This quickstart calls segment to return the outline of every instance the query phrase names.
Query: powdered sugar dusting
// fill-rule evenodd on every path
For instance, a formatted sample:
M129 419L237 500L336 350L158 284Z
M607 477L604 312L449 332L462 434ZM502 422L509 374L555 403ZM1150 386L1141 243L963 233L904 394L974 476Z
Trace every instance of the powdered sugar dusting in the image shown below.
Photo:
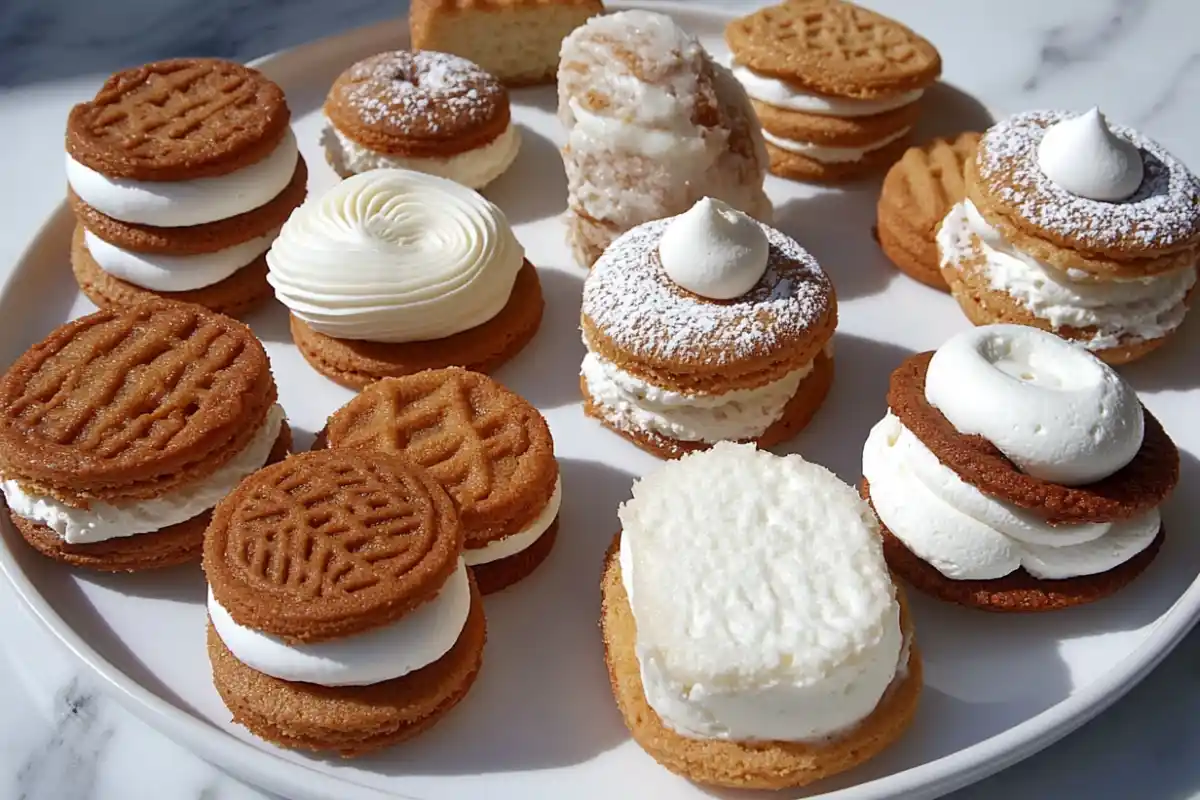
M1159 144L1128 127L1110 125L1113 133L1132 142L1142 153L1145 177L1134 195L1121 202L1097 201L1073 195L1053 183L1038 167L1037 150L1047 128L1075 115L1059 111L1032 111L1018 114L990 128L981 141L978 160L979 175L989 191L1029 223L1081 249L1125 248L1140 251L1182 246L1200 237L1200 180Z
M582 310L595 326L631 355L649 360L705 359L706 364L726 364L747 358L768 356L821 326L832 304L832 285L814 258L790 237L764 224L770 245L768 267L757 285L742 297L726 302L709 301L686 292L668 279L657 254L660 238L673 217L640 225L619 237L597 262L585 282Z
M376 55L355 64L344 77L348 84L344 96L345 101L357 111L363 123L370 126L392 128L403 131L417 130L437 134L449 126L456 128L487 123L507 102L505 90L495 78L473 62L454 55L431 51L393 51Z

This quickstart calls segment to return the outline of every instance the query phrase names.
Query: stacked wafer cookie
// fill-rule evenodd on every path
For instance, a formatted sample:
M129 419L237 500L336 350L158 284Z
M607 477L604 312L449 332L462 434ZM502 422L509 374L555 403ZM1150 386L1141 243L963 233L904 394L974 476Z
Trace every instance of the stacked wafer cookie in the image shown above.
M72 266L80 287L98 306L127 305L157 296L198 304L225 313L238 315L270 296L264 255L280 226L305 197L307 170L289 126L290 114L282 89L255 70L219 59L178 59L152 63L112 75L92 100L75 106L68 118L66 141L70 202L78 223L72 245Z
M837 181L855 178L891 164L903 153L920 110L917 102L925 89L941 75L941 58L931 43L896 21L854 5L834 0L796 0L765 8L728 24L725 38L732 53L734 74L745 86L763 126L772 173L783 177L814 181Z

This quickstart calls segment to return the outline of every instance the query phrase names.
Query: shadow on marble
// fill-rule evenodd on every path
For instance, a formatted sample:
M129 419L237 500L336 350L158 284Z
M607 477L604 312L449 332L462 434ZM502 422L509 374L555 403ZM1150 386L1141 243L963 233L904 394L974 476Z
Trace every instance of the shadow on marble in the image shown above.
M913 131L913 141L920 143L939 137L952 138L963 132L976 131L983 132L995 122L995 117L982 101L961 89L940 80L927 90L922 100L920 117Z
M586 352L579 332L581 299L584 276L580 270L569 266L565 269L542 269L539 273L545 304L544 316L537 334L526 348L496 372L495 377L506 385L522 387L522 395L537 408L546 410L579 402L581 398L579 380L580 365Z
M809 197L794 198L778 206L775 212L775 226L795 239L815 257L833 282L839 299L844 300L877 294L885 290L898 273L883 253L873 235L880 183L876 179L846 185Z
M517 124L522 140L516 160L505 173L483 190L482 194L502 209L511 224L516 225L540 220L561 214L567 207L567 181L558 147L549 139L524 125Z
M1196 367L1197 355L1200 351L1200 310L1193 310L1172 337L1161 348L1138 361L1118 368L1122 375L1128 379L1139 392L1168 390L1175 391L1186 391L1200 388L1200 370Z
M616 506L628 497L633 475L599 463L573 459L560 460L564 488L560 535L548 560L527 579L505 591L485 598L488 618L488 642L479 679L463 703L434 728L400 748L356 762L355 766L385 775L452 775L556 768L586 761L621 744L629 737L609 692L598 619L600 611L599 578L604 555L617 528ZM529 614L529 609L544 609L544 613Z

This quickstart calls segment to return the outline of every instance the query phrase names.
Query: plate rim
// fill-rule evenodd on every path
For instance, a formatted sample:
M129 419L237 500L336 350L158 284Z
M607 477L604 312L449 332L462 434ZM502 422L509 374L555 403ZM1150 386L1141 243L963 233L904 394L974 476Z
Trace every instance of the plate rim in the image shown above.
M899 772L832 792L806 796L801 800L872 800L933 798L982 780L1046 748L1099 715L1146 677L1200 621L1200 579L1199 575L1155 623L1141 644L1087 686L1030 718L976 744ZM16 534L6 515L0 521L0 569L27 610L82 664L101 680L101 689L154 730L187 747L210 764L260 788L295 798L338 796L347 800L420 800L410 796L377 789L290 760L241 739L180 708L146 689L102 656L57 613L19 564L8 543ZM61 224L70 213L65 197L42 221L0 283L0 299L5 297L42 246L48 231ZM704 17L717 24L735 18L736 10L697 7L682 0L655 0L651 8L669 16ZM304 48L354 39L381 22L286 48L248 61L248 65L269 69L271 63ZM646 7L632 0L609 0L609 9ZM382 22L394 26L406 25L406 14Z

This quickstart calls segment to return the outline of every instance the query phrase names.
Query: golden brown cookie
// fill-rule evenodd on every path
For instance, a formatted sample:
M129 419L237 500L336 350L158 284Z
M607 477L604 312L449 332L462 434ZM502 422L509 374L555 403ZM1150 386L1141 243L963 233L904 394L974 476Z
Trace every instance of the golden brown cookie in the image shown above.
M17 529L29 544L44 555L59 561L75 566L111 572L129 572L168 567L201 559L204 532L211 518L211 512L206 512L186 521L155 532L87 544L70 544L48 527L20 517L10 512L10 517ZM283 460L291 450L292 440L290 429L285 421L266 463L273 464Z
M84 294L100 308L128 306L159 298L165 300L199 305L218 313L236 317L251 311L273 296L267 277L268 268L264 255L220 282L199 289L177 292L157 292L137 286L105 271L95 262L85 243L82 226L77 225L72 241L71 257L72 267L76 280Z
M892 412L943 464L951 469L964 481L990 496L1035 513L1052 524L1103 522L1130 518L1158 507L1174 488L1179 479L1180 461L1178 450L1155 417L1144 408L1145 431L1141 449L1129 464L1102 480L1082 486L1064 486L1024 474L990 442L981 436L961 434L925 397L925 378L933 352L911 356L892 373L887 402Z
M215 252L270 233L280 228L290 215L306 198L308 173L304 157L298 157L296 169L290 182L278 196L260 207L236 216L196 226L164 228L120 221L103 214L82 201L72 190L68 189L68 201L78 222L90 232L114 245L130 251L182 256Z
M873 712L848 733L820 744L774 741L748 743L687 738L665 727L646 699L635 649L636 625L621 578L618 555L619 533L609 550L602 579L602 607L601 626L612 691L621 714L635 741L658 762L673 772L701 784L750 789L778 789L802 786L865 762L896 741L912 722L923 682L921 655L915 644L910 647L906 674L890 688ZM898 593L901 603L901 626L911 636L912 626L902 591Z
M141 181L174 181L226 175L265 158L284 137L291 117L281 89L256 70L219 58L162 60L111 75L93 99L75 106L68 117L66 140L68 154L78 162L109 177Z
M910 141L907 135L878 149L866 152L861 159L853 161L822 161L778 147L770 143L765 144L772 174L788 179L823 183L848 181L882 171L895 162L909 146Z
M262 425L277 396L264 346L244 324L193 305L153 301L135 306L106 309L62 325L20 357L0 379L0 474L32 491L78 506L93 500L113 501L151 498L208 476L244 448Z
M345 449L332 449L298 454L249 476L216 507L205 537L203 565L213 596L238 624L294 642L315 642L348 636L392 623L437 594L458 565L464 534L450 498L425 471L394 455Z
M349 388L360 389L381 378L402 376L452 365L482 372L494 370L514 356L532 339L540 324L545 305L536 269L527 260L517 276L509 301L497 315L484 324L439 340L398 344L336 339L316 332L293 315L290 322L293 340L303 356L318 372Z
M424 468L453 498L465 533L465 559L474 567L473 553L526 530L542 516L558 487L559 475L552 436L544 418L532 405L488 376L458 368L445 368L375 382L328 419L323 442L330 448L363 448L401 456ZM507 585L531 572L549 552L555 538L547 531L529 549L480 566L490 573L489 580L480 579L484 593L501 584Z
M382 53L357 62L340 75L330 90L323 110L338 132L367 149L387 155L423 158L446 157L481 148L499 137L510 124L510 104L507 91L496 78L471 61L444 52L403 50Z
M727 24L725 39L737 62L757 72L789 81L809 91L840 97L874 99L922 88L936 80L941 71L941 58L931 43L896 21L853 4L836 0L791 0L780 5L767 7Z
M877 206L877 234L879 243L887 256L902 272L932 287L945 291L949 288L939 269L939 258L935 237L937 227L954 205L965 199L965 164L973 157L980 137L979 133L962 133L953 140L940 138L908 149L889 171L884 180Z
M285 747L321 751L334 751L344 757L356 757L410 738L435 725L466 696L480 669L486 637L486 624L479 590L471 577L471 607L464 629L454 646L439 660L400 678L364 686L327 687L309 683L283 681L243 665L227 648L210 623L207 632L207 646L216 689L237 722L261 738Z

